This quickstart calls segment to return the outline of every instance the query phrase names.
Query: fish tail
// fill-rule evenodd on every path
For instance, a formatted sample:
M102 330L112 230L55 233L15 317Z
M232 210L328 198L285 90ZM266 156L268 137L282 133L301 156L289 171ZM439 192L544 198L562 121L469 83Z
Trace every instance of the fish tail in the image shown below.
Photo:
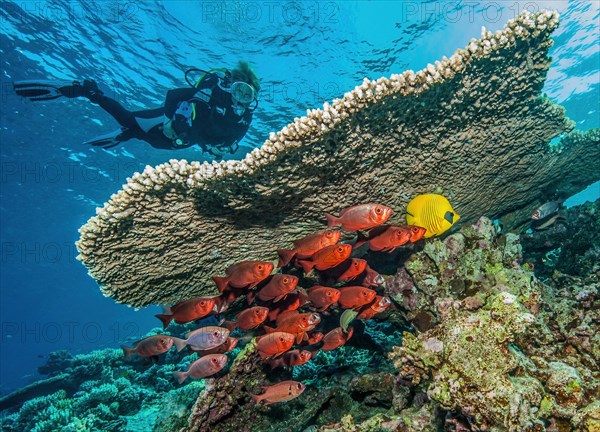
M263 327L265 331L267 334L272 333L276 331L277 330L273 328L265 325L263 325Z
M300 289L297 291L298 293L300 304L300 306L303 306L309 302L309 298L307 294L304 290Z
M283 249L279 249L278 248L277 253L279 256L279 260L278 267L282 267L286 265L291 261L295 254L294 250Z
M223 325L224 325L224 327L228 329L230 332L234 330L238 325L238 323L231 321L225 321Z
M342 225L341 219L330 214L325 213L327 214L326 215L328 227L334 227Z
M179 352L184 349L187 344L187 340L181 339L176 337L172 337L173 340L178 352Z
M361 246L367 242L368 242L369 239L368 238L365 234L360 231L358 231L357 234L357 240L353 247L355 249L359 248Z
M313 262L304 260L297 260L297 262L302 268L304 272L305 273L309 273L313 268L315 264Z
M180 384L181 384L185 381L188 376L188 372L184 372L176 371L172 373L177 379L179 383Z
M217 288L219 292L223 293L228 285L229 279L228 277L212 276L212 280L216 283Z
M132 355L136 353L136 349L134 348L128 347L124 345L121 345L121 349L122 349L124 354L124 358L127 359L131 357Z
M163 324L163 329L166 329L172 320L173 319L173 315L162 314L158 314L154 316L157 317Z

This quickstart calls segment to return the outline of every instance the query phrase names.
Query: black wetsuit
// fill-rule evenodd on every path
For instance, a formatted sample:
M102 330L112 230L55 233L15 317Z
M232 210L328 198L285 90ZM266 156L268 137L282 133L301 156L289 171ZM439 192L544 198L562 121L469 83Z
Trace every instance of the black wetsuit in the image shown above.
M248 108L242 116L236 115L232 109L231 94L223 90L218 86L219 78L216 74L208 74L197 87L191 87L174 89L167 92L165 103L163 107L148 110L134 111L128 111L115 100L100 93L88 98L96 103L117 120L125 129L118 138L119 141L126 141L133 138L144 140L157 149L182 149L198 144L205 150L215 147L222 152L227 152L244 137L252 120L253 111ZM163 124L166 119L172 119L180 104L185 101L189 101L195 105L195 117L192 121L192 126L183 128L178 135L181 144L176 144L174 139L168 138L163 132Z

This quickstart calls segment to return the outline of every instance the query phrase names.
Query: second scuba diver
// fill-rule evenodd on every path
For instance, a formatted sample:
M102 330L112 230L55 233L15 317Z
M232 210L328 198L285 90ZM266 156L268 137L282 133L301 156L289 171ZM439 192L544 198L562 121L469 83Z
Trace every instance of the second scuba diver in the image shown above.
M86 142L90 145L111 148L123 142L134 138L146 141L154 148L171 150L186 148L198 144L205 151L221 158L223 153L234 153L237 149L240 141L245 135L252 120L253 112L257 105L257 94L260 89L260 81L248 62L240 61L234 70L218 69L206 72L198 69L186 70L186 80L191 87L172 89L167 92L164 106L150 110L134 111L127 110L117 101L104 95L95 82L90 80L68 82L46 81L18 81L13 84L16 93L33 101L44 101L64 97L71 98L84 97L97 104L117 120L121 127L112 133L100 136ZM194 83L189 78L190 72L199 72L205 74Z

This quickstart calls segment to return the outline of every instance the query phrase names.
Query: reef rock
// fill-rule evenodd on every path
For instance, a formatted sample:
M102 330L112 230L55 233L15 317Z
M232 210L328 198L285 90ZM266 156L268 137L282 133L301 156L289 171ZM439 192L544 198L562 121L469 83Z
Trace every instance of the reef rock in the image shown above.
M554 278L543 283L535 277L528 264L523 264L519 237L513 234L499 235L489 219L481 218L476 224L446 238L429 242L422 251L413 255L386 288L391 297L401 305L406 319L414 323L426 312L431 317L430 325L416 333L405 332L401 346L395 348L390 355L399 371L399 379L426 390L429 397L444 409L464 416L475 430L513 431L544 430L545 425L553 425L554 430L587 430L582 427L595 421L595 403L600 397L600 295L599 274L591 274L585 278L556 274Z
M325 211L333 212L363 202L378 201L394 208L398 223L408 201L415 195L442 187L464 222L474 221L480 215L508 216L504 225L518 226L539 203L544 191L555 190L566 196L576 192L600 178L594 167L600 163L599 131L571 132L575 124L565 117L564 109L540 95L549 65L550 34L558 25L558 13L543 11L537 14L524 13L494 34L483 29L481 40L472 39L468 46L418 72L408 71L364 83L320 109L307 110L307 114L275 133L242 160L204 163L173 160L135 175L80 229L79 257L107 296L136 307L170 303L216 291L209 278L236 261L252 259L276 259L275 249L289 246L291 241L323 227ZM551 140L566 133L558 145L550 145Z

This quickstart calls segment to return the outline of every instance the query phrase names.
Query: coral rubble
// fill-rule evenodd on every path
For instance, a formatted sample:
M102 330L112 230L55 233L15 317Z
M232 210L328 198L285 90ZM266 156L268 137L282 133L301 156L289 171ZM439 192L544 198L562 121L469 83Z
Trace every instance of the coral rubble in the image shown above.
M410 71L364 83L320 109L312 109L277 133L272 133L262 146L240 161L203 163L174 160L136 174L80 229L79 257L107 296L136 307L168 303L215 292L209 278L233 263L249 259L275 259L275 249L319 228L324 208L331 211L361 202L383 202L400 213L412 196L441 187L465 222L472 222L481 214L505 216L505 226L519 226L526 214L537 205L542 191L552 187L570 195L598 179L599 173L590 169L600 161L599 131L567 133L557 146L549 146L551 140L572 130L575 124L565 117L564 109L540 95L550 63L548 52L551 32L558 26L558 14L546 11L533 15L525 12L494 34L483 29L481 39L472 39L468 46L418 72Z

